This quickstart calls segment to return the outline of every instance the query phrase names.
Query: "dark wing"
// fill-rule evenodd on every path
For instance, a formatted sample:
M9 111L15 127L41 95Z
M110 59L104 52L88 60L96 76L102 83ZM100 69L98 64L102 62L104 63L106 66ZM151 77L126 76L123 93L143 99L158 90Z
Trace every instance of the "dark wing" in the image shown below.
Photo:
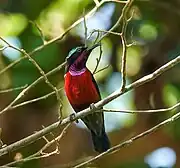
M98 135L101 135L102 131L104 131L104 114L102 113L92 113L94 114L90 114L82 119L88 128L94 133ZM97 91L99 96L99 100L101 100L101 97L99 89L97 84L94 78L92 72L91 74L92 78L92 82L93 82L95 87Z
M97 84L92 73L91 72L92 80L92 81L94 84L98 93L98 94L101 101L101 97L99 89Z

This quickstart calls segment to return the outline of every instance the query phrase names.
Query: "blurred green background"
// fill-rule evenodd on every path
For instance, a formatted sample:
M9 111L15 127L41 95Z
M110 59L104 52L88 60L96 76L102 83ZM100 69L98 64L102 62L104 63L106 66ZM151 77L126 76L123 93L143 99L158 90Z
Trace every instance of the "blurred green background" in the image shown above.
M137 79L152 72L179 54L180 20L180 0L174 0L170 1L164 0L135 0L130 11L134 10L133 18L128 26L127 35L128 44L134 42L137 44L128 48L127 55L127 83L131 83ZM75 21L82 16L85 8L86 13L93 8L95 4L92 0L14 0L0 0L0 36L13 45L24 49L29 52L44 43L36 26L29 21L35 21L42 30L45 40L53 39L62 33ZM180 120L177 121L138 141L114 154L104 157L93 164L94 167L121 168L165 168L180 167ZM105 106L112 109L155 109L168 107L177 103L180 98L180 66L176 66L155 80L131 91ZM52 96L48 98L7 112L0 116L0 127L2 130L1 137L4 143L9 144L21 139L42 128L42 125L46 126L58 120L56 96ZM94 154L89 133L83 124L79 123L71 126L60 142L60 154L22 164L16 165L22 167L59 167L66 164L81 161ZM136 115L112 113L105 114L105 119L106 129L113 146L151 127L178 111L173 112L154 114L136 114ZM102 40L103 53L101 61L98 69L102 69L108 65L111 65L107 69L96 74L95 77L99 85L102 97L105 97L117 89L121 87L121 72L120 74L122 47L120 36L110 35ZM64 62L66 56L73 47L84 44L84 28L82 23L69 32L62 40L47 46L42 50L33 55L34 58L46 73ZM18 87L30 84L37 79L40 75L39 71L27 60L23 60L4 73L0 75L0 90ZM94 16L87 20L88 34L94 29L108 30L118 19L122 11L123 5L119 3L105 3L96 13ZM7 163L20 157L26 157L39 149L45 143L44 139L39 141L27 147L9 154L0 158L0 165ZM31 89L18 103L45 95L53 90L43 81ZM0 71L9 64L22 56L22 54L12 49L7 49L0 52ZM20 91L11 92L0 94L0 109L2 109L14 99ZM64 68L55 74L49 77L50 81L59 88L63 87ZM73 112L66 98L64 91L59 92L63 103L63 111L64 117ZM93 71L96 64L96 59L99 55L99 49L95 49L88 60L88 68ZM90 43L95 39L94 35L88 42ZM47 139L53 139L53 135L49 135ZM58 134L61 130L57 130L54 134ZM1 41L0 46L5 45ZM120 31L120 27L116 31Z

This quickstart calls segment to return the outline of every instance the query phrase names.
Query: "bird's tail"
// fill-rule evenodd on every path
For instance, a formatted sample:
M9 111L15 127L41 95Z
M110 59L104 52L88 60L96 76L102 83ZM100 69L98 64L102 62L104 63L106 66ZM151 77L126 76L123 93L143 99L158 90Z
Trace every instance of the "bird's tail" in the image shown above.
M106 133L104 129L103 130L101 134L102 135L98 135L96 134L92 131L91 130L92 139L94 146L95 150L100 153L107 151L110 147L110 142Z

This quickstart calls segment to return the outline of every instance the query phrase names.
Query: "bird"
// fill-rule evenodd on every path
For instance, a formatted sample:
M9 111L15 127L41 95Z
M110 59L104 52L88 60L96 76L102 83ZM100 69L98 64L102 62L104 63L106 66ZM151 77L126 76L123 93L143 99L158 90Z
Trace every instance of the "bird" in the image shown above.
M64 79L65 77L65 92L68 99L72 107L76 113L89 107L100 100L101 100L101 97L99 89L97 84L93 76L93 75L87 67L86 64L89 56L93 50L101 44L97 43L90 47L80 46L76 47L71 50L66 58L66 63ZM108 137L105 131L104 118L104 114L102 113L92 113L94 114L89 114L81 119L85 124L90 131L94 148L96 152L101 153L107 151L110 147L110 142Z

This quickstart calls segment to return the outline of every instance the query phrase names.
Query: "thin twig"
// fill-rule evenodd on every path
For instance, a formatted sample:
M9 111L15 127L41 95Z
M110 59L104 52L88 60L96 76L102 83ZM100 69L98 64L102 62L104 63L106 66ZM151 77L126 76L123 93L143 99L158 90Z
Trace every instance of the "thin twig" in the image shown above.
M43 96L30 100L17 104L10 107L9 110L10 110L24 106L28 104L29 104L42 100L46 99L55 94L55 91L52 92L47 94ZM98 70L93 74L95 75L100 72L108 68L109 68L110 65L108 65L103 68ZM58 92L63 90L65 88L61 88L57 90L59 91ZM4 90L1 92L5 91L7 90Z
M53 151L49 153L45 153L45 149L46 150L56 142L58 142L63 138L67 131L67 130L71 124L71 123L67 125L66 126L62 131L61 134L54 139L50 141L46 141L47 143L37 152L25 158L11 162L3 166L12 166L19 163L25 163L25 162L34 160L46 157L51 155L58 154L59 154L57 149L58 149L56 146L56 150Z
M127 52L127 48L126 33L128 24L131 20L133 18L134 10L132 13L130 17L131 18L127 18L127 15L130 9L130 6L133 3L131 2L128 3L132 3L129 5L128 5L126 9L124 7L124 9L122 12L123 19L122 17L123 23L122 30L120 34L121 34L120 37L121 37L122 45L122 54L121 69L122 79L121 90L124 90L126 85L126 62Z
M123 110L109 109L103 109L99 111L106 112L113 112L128 113L132 114L145 113L156 113L163 112L167 112L177 109L179 106L180 108L180 102L171 107L167 108L160 109L150 110Z
M95 74L100 63L102 56L102 45L101 43L99 49L100 47L100 51L99 58L96 58L97 62L96 66L93 72L93 74Z
M8 166L1 166L1 168L18 168L20 167L16 167L12 166L14 167Z
M101 69L96 71L94 74L94 75L108 68L109 68L110 65L106 65L105 67Z
M127 47L128 48L132 46L137 45L136 41L134 41L131 43L126 45Z
M9 110L15 109L16 108L21 107L25 105L30 104L34 102L40 101L41 100L46 99L55 94L55 91L52 92L47 94L43 96L30 100L20 103L10 107ZM62 90L63 90L63 88L59 88L61 89L58 89L58 92Z
M126 35L127 23L128 22L124 21L123 26L121 37L122 45L122 54L121 69L122 79L121 90L124 90L126 85L126 62L127 48Z
M27 85L24 85L24 86L13 88L8 89L4 90L0 90L0 94L3 93L11 92L14 91L21 90L27 87Z
M94 32L101 32L115 35L120 36L121 36L121 33L117 32L110 31L106 30L102 30L98 29L99 30L94 29L91 34Z
M60 145L58 141L57 141L55 136L53 132L50 132L50 135L52 135L53 139L56 144L56 148L58 151L58 153L60 153L59 150L59 145ZM43 152L44 151L40 152L43 153ZM45 127L44 126L44 128L45 128Z
M70 119L72 118L67 118L62 121L62 123L57 122L46 128L26 138L19 141L0 150L0 155L2 155L9 152L10 151L16 150L18 148L33 142L34 141L39 138L48 133L59 126L61 126L71 122L92 112L94 111L92 110L86 109L81 112L75 116L73 120ZM173 66L180 62L180 57L179 55L175 61L177 62L170 61L172 62L169 65L168 63L163 66L157 70L153 73L144 77L133 83L131 85L125 86L125 82L123 82L123 84L122 89L115 92L106 98L99 102L95 104L96 108L99 108L111 101L117 97L132 89L152 80L169 69ZM153 132L157 129L167 124L172 122L180 117L180 113L177 113L177 114L168 119L164 121L152 128L118 145L113 147L106 152L99 155L88 161L76 166L77 167L81 167L85 165L102 157L107 154L119 151L119 149L123 147L132 143L136 140L149 134ZM26 91L22 91L18 98L19 99L15 99L16 101L20 99L24 94L28 90L37 83L38 80L44 79L46 82L47 74L43 73L42 76L29 87L26 87L29 89L23 89ZM57 154L57 150L53 151L54 152L44 154L44 155L38 157L34 157L34 159L37 159L50 156L50 155ZM166 109L168 109L172 108L172 107L165 109L159 109L159 111L155 110L150 110L154 112L170 111ZM126 63L121 64L125 66L122 69L122 74L124 74L124 78L123 81L125 81L125 67ZM120 1L116 0L104 0L103 3L107 1L108 2L117 2L121 3ZM32 59L29 54L29 57L27 56L33 63L33 59ZM14 106L11 105L9 109ZM40 50L35 50L35 52L36 52ZM57 93L57 90L55 90L55 93ZM41 74L41 70L39 69L39 70ZM126 47L128 46L126 43ZM5 49L8 47L4 47ZM126 56L126 52L122 52L125 53ZM2 152L5 151L5 153ZM100 7L100 2L99 5ZM38 68L36 65L35 66ZM2 70L0 73L1 74ZM125 62L125 58L124 61Z
M9 109L10 110L24 106L28 104L29 104L42 100L46 99L55 94L55 91L52 92L47 94L43 96L30 100L28 100L24 102L11 106ZM105 66L105 67L101 69L96 71L94 74L94 75L108 68L110 65L109 65ZM4 90L0 91L0 93L7 92L11 90L12 89L7 89L9 90ZM65 88L61 88L57 90L59 91L58 92L63 90ZM25 85L23 88L22 86L22 89L26 87ZM19 88L14 88L14 90L17 89ZM20 86L19 90L21 88Z
M123 20L124 16L125 15L127 11L129 11L130 8L134 0L128 0L123 2L125 2L125 5L122 10L122 13L116 23L110 28L109 32L114 31L120 24ZM109 35L109 33L105 33L99 40L100 41L105 37L108 35ZM122 1L118 1L120 4L121 2ZM113 2L117 2L117 1L113 1Z
M121 148L127 146L131 144L135 141L148 135L154 132L158 129L159 129L163 126L167 125L167 124L171 123L179 118L180 118L180 112L178 112L178 113L167 119L153 127L149 129L148 130L141 133L136 136L135 136L130 139L115 146L114 146L105 152L102 153L89 160L75 166L74 167L74 168L78 168L83 167L99 159L100 158L104 157L106 155L118 152Z
M115 0L103 0L106 2L114 2L124 4L128 3L126 2L128 1Z
M0 51L3 51L7 49L9 47L7 46L2 46L4 47L0 48Z
M25 94L33 87L37 84L44 79L43 76L40 77L32 83L22 91L21 91L17 97L8 105L9 106L4 109L0 111L0 115L6 111L7 111L19 100L23 97L24 97ZM65 62L63 63L57 67L50 71L46 74L44 75L49 76L55 73L64 67L66 63Z
M46 143L49 143L49 140L44 136L41 138L44 139ZM44 126L43 128L45 128Z
M41 50L46 46L56 42L61 39L73 28L83 21L83 18L82 18L78 20L67 29L66 30L66 31L56 38L49 41L46 44L39 47L33 50L33 51L27 54L30 56L37 52ZM11 106L12 106L19 100L33 87L42 80L44 79L42 75L41 77L40 77L26 88L20 93L19 94L7 107L0 111L0 114L4 113L4 112L9 110ZM1 71L0 70L0 75L13 66L22 60L26 58L25 57L21 57L21 58L10 64L5 68ZM45 75L45 76L49 76L49 75L53 74L58 71L66 65L66 62L63 63L46 74ZM100 6L99 7L94 7L86 16L87 19L89 17L102 5L107 2L113 2L111 1L105 0L100 2ZM121 19L120 18L110 30L111 31L112 31L118 26ZM128 7L126 6L128 1L125 1L121 2L125 4L126 9ZM107 36L108 34L107 32L101 39Z
M136 41L133 40L133 29L132 27L131 31L130 35L131 34L130 38L131 37L130 39L133 41L129 44L126 44L127 48L132 46L135 45L136 45ZM130 18L129 16L129 19L127 19L128 24L132 19L134 14L134 10L133 8Z
M44 44L38 47L29 53L27 53L31 56L40 51L49 45L54 43L64 38L64 37L68 32L74 28L83 21L83 18L81 18L76 21L61 34L57 37L49 41L48 40L44 46ZM105 3L112 2L116 2L120 3L125 4L128 2L126 1L110 0L102 0L99 4L99 6L95 6L91 11L86 14L86 19L90 17ZM0 75L2 74L15 65L25 59L27 58L25 57L20 57L20 58L11 63L6 67L0 71ZM111 31L112 31L118 26L114 26ZM65 64L65 63L66 62L62 63Z
M60 119L62 116L62 105L61 101L57 88L54 86L53 85L48 79L45 73L35 60L28 54L27 54L25 50L21 49L18 48L13 46L6 41L6 40L1 37L0 36L0 40L1 40L8 45L8 47L12 48L17 51L18 51L24 55L24 56L28 58L31 63L36 67L44 79L46 84L55 91L59 107L58 110L59 108L58 114L60 114ZM2 111L5 111L11 107L12 107L14 101L12 101L7 107L0 112L1 115Z
M144 84L153 80L165 72L173 67L179 63L180 63L180 56L177 56L176 58L170 61L162 66L158 69L152 73L143 77L140 79L125 87L124 91L119 90L119 89L114 92L105 98L94 104L95 108L92 109L88 108L81 111L75 114L74 115L73 120L72 117L68 117L64 119L60 122L59 121L54 123L47 127L25 138L20 140L1 149L0 150L0 156L4 155L8 153L23 147L27 145L32 143L40 138L45 135L57 128L68 124L73 122L74 121L96 111L108 103L125 93ZM178 113L178 118L180 115L180 113Z
M97 31L97 35L95 40L94 40L93 44L96 44L100 36L100 31ZM93 32L92 32L90 37L89 38L93 35Z
M93 44L96 44L98 39L99 39L100 31L96 30L97 31L92 30L94 31L91 31L88 37L86 38L89 39L93 36L93 34L97 32L97 35L95 40L94 40Z
M43 32L41 28L39 26L35 21L28 21L33 24L39 32L40 34L40 35L41 38L44 46L46 43L45 37Z
M76 21L61 34L57 37L53 39L48 41L44 46L44 44L38 47L32 51L28 53L31 56L40 51L49 45L54 43L64 38L64 37L70 30L74 28L83 21L83 18L81 18ZM25 59L27 58L25 57L20 57L20 58L16 60L0 71L0 75L2 74L15 65ZM106 1L102 1L101 0L100 5L99 7L95 6L91 11L86 14L86 18L88 18L92 16L100 6L102 6L105 2Z
M87 46L87 38L88 34L87 36L88 30L86 22L85 10L85 8L83 12L83 16L84 30L84 43L86 48Z

